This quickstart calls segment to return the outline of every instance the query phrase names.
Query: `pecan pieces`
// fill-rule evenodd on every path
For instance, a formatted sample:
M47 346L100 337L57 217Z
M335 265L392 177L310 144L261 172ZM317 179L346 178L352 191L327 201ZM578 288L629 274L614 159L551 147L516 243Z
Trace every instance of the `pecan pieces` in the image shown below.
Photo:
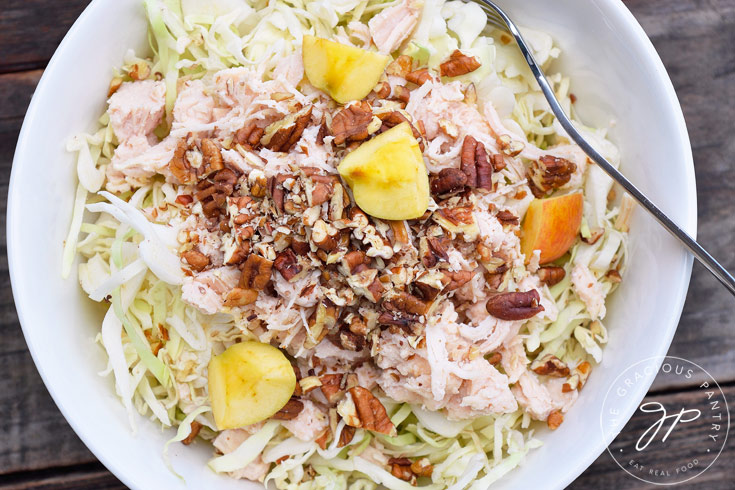
M280 152L287 152L297 143L311 118L312 106L302 109L298 112L287 116L281 120L271 124L266 128L263 137L259 140L263 146L273 151Z
M538 268L537 274L541 282L549 286L550 287L558 283L563 280L566 274L565 270L562 267L548 266Z
M547 354L541 358L534 360L529 368L537 374L555 377L567 377L570 373L570 369L565 363L555 356L550 354Z
M282 420L291 420L297 417L304 407L304 403L291 397L284 407L280 409L277 413L272 416L273 419Z
M431 178L431 191L433 195L448 195L463 191L468 181L468 177L462 170L450 168L443 169L436 175Z
M486 304L486 309L490 314L499 319L512 321L529 319L545 309L539 304L540 296L536 289L526 292L509 292L501 293L491 297Z
M388 416L385 408L379 400L368 390L357 385L349 390L349 396L342 400L337 408L338 412L343 418L346 424L353 427L360 428L395 437L397 433L396 429Z
M373 117L372 109L370 105L367 101L360 101L347 106L334 115L331 126L331 132L334 137L334 144L341 145L347 142L360 141L366 140L370 134L369 127ZM379 125L376 129L375 130L379 129Z
M226 307L244 306L255 302L259 291L264 289L270 280L272 266L273 262L255 254L250 254L244 264L238 286L229 292L224 303Z
M566 159L556 157L549 155L545 155L532 163L530 170L529 182L532 191L536 197L542 197L551 191L561 187L570 181L572 175L577 169L576 164Z
M302 268L299 264L296 256L292 249L289 248L278 254L274 262L273 266L288 282L301 272Z
M448 60L440 64L440 76L453 77L461 76L474 71L482 65L477 58L473 56L468 56L464 54L459 50L455 50L450 56Z
M493 186L492 179L493 166L490 163L487 152L483 144L476 141L474 137L467 135L464 140L461 151L461 170L465 173L467 180L467 185L473 188L478 188L488 190L492 190Z
M204 139L197 144L190 144L185 138L179 141L175 150L174 155L169 164L169 169L178 182L185 184L194 184L201 178L205 177L211 173L220 170L224 168L222 157L220 150L216 143L210 139Z

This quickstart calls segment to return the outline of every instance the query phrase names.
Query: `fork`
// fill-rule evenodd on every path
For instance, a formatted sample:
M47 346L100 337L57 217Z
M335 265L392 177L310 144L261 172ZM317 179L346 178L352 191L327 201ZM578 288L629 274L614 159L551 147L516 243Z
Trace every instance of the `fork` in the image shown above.
M512 35L538 83L554 114L563 128L574 142L605 172L616 182L624 188L630 196L642 206L668 231L683 244L685 248L735 296L735 278L700 245L675 223L609 162L591 146L577 130L570 119L563 110L541 68L536 62L529 46L523 38L517 26L500 7L490 0L470 0L480 6L486 14L488 24Z

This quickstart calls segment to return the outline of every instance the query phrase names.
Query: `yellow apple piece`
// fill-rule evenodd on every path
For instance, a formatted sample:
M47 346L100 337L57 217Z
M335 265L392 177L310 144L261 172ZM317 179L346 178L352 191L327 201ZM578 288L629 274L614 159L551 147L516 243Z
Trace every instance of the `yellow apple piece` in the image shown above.
M579 231L583 214L583 197L581 193L576 193L544 199L536 199L531 202L525 217L521 232L521 250L528 262L534 250L540 250L540 263L544 264L555 260L564 255L573 244Z
M352 190L355 201L364 212L374 217L389 220L399 220L414 219L423 215L428 207L430 194L428 176L419 144L413 135L409 124L404 122L392 128L364 143L345 157L338 167L338 171Z
M208 367L208 377L209 393L215 422L219 430L238 428L265 420L281 409L289 400L295 389L296 377L290 362L280 350L270 345L254 341L248 341L235 344L219 355L212 357Z
M325 91L336 101L343 104L353 100L359 100L367 96L377 84L387 65L393 59L389 56L320 38L304 35L302 46L302 54L305 73L310 83L317 88Z

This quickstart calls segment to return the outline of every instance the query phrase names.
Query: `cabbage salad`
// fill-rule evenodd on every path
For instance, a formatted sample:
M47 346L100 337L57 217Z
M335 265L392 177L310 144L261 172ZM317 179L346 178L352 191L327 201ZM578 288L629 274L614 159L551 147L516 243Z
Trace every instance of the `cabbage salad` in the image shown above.
M129 52L111 77L107 108L94 131L69 138L68 150L76 153L78 183L70 229L63 253L63 276L76 270L83 292L106 308L97 338L109 361L102 375L111 377L135 433L139 414L176 432L163 450L163 462L176 471L166 455L171 444L208 444L213 448L207 470L284 489L485 489L521 463L545 430L562 430L589 375L601 361L607 337L605 300L622 280L632 202L626 194L617 200L611 181L574 145L556 120L510 35L488 29L480 6L455 0L145 0L141 7L148 19L150 53ZM537 60L549 74L561 53L548 33L524 29ZM609 161L618 164L620 155L603 130L576 125ZM569 79L558 73L548 77L568 114L576 115Z

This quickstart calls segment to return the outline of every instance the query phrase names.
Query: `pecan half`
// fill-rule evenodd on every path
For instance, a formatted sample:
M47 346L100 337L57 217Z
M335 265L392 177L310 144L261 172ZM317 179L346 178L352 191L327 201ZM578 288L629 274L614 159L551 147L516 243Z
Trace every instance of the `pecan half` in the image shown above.
M562 267L548 266L538 268L537 274L541 282L551 287L564 279L566 272Z
M203 425L195 420L191 422L190 428L191 426L190 432L186 438L181 441L183 445L190 445L198 435Z
M278 420L291 420L297 417L304 407L304 403L291 397L286 405L273 415L272 418Z
M491 297L486 304L486 308L489 313L499 319L512 321L517 320L525 320L531 318L545 309L539 304L540 296L536 289L526 292L509 292L501 293Z
M270 279L273 262L265 258L254 254L250 254L244 264L239 283L239 287L246 289L263 290Z
M463 142L460 157L460 168L467 178L467 185L473 188L479 188L487 190L493 190L492 177L493 167L490 163L488 155L484 146L473 137L467 134Z
M217 144L212 139L203 139L198 146L196 144L190 145L187 139L182 139L178 143L173 156L169 164L169 169L177 181L183 184L194 184L199 179L224 168L223 162L220 150Z
M564 377L569 376L570 372L569 367L565 363L555 356L550 354L548 354L536 360L531 363L530 369L536 373L536 374L554 377Z
M553 190L561 187L570 181L572 175L576 170L576 164L566 159L555 157L550 155L546 155L531 163L529 180L531 185L531 189L536 197L541 197Z
M289 248L278 254L272 266L288 281L292 279L301 272L302 268L299 264L296 256L291 248Z
M371 105L366 101L361 101L349 105L335 114L332 120L331 128L331 133L334 137L334 144L341 145L347 142L366 140L369 136L368 127L372 121L373 115Z
M477 58L473 56L468 56L464 54L459 50L455 50L450 56L448 60L440 64L440 72L441 76L451 77L455 77L467 74L479 68L481 64Z
M395 437L397 432L395 427L388 416L385 408L379 400L368 390L359 386L350 389L349 393L355 406L357 418L359 425L354 425L355 420L348 421L346 418L345 422L349 425Z
M191 267L194 271L200 272L210 264L210 258L198 251L190 250L182 253L182 257Z
M462 191L467 183L467 176L462 170L451 168L446 168L441 170L438 174L432 177L431 182L431 192L435 195L445 195L457 193Z
M263 146L273 151L280 152L288 152L298 141L311 118L312 106L302 109L298 112L287 116L281 120L271 124L266 128L263 136L260 141Z

